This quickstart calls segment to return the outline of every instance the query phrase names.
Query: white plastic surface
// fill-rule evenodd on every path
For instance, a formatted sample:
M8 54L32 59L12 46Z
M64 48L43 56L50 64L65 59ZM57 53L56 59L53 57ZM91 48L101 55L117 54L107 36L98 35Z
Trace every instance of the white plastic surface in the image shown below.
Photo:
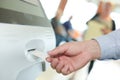
M39 27L35 26L19 25L6 24L0 23L0 80L34 80L39 76L42 71L42 66L40 62L34 61L33 62L28 60L26 56L25 57L25 52L30 49L27 48L35 48L39 50L43 50L45 53L50 50L54 48L55 46L55 38L54 33L51 27ZM35 44L29 47L25 46L31 42L31 40ZM43 45L39 42L41 42L45 45Z

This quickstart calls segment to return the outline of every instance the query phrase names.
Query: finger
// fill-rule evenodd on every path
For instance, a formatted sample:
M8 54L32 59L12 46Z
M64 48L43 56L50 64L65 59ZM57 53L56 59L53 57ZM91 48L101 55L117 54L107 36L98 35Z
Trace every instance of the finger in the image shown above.
M56 71L59 73L61 73L61 71L64 66L65 65L63 61L60 61L58 65L56 67Z
M47 62L52 62L52 58L48 57L46 59Z
M63 54L67 51L68 47L65 43L64 45L62 45L56 48L51 51L50 51L47 53L51 56L56 56L62 54Z
M68 64L67 66L66 64L63 69L62 67L61 73L64 75L68 75L70 73L69 68Z
M58 58L53 58L51 63L51 67L54 69L55 69L59 62Z

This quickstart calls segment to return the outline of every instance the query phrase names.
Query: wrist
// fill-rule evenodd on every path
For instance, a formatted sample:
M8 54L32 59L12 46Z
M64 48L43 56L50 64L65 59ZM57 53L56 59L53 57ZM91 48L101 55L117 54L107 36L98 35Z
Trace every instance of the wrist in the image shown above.
M97 59L99 59L101 54L101 52L99 44L96 40L90 40L90 46L89 46L91 50L90 54L91 52L91 58L92 60Z

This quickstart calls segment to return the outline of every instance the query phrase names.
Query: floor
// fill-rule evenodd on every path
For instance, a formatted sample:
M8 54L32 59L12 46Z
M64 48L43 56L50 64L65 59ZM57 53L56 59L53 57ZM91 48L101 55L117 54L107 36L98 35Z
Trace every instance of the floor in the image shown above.
M100 61L96 60L94 64L94 66L92 70L88 76L87 73L87 72L89 64L83 68L76 72L69 75L65 76L61 74L59 74L51 68L49 68L38 77L37 80L120 80L120 60L113 61L115 60Z

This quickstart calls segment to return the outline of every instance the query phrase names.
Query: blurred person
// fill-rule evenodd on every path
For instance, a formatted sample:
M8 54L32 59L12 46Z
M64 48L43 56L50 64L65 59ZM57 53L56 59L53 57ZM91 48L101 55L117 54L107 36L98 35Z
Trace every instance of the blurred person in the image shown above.
M52 68L56 70L59 73L63 73L61 74L67 75L82 68L83 67L90 61L96 59L104 60L107 59L112 59L117 60L115 59L120 59L120 35L119 37L120 33L120 29L115 31L114 31L106 35L98 37L94 39L81 42L80 41L76 42L72 42L66 43L48 52L49 55L50 56L45 59L49 62L50 62ZM111 45L111 46L109 45L110 43Z
M67 33L68 33L68 37L69 37L74 41L75 41L79 40L80 36L80 34L77 30L73 29L73 27L71 23L71 18L72 20L73 16L70 16L70 17L67 21L63 23L63 27L64 26Z
M87 22L88 26L88 29L85 35L84 40L89 40L96 37L104 35L110 33L110 32L115 30L115 24L114 20L110 17L110 14L113 8L113 6L111 2L103 2L101 1L98 7L98 10L96 14L91 20ZM90 72L93 66L94 62L95 61L91 61L89 68L88 73Z
M98 10L96 14L92 19L87 22L88 28L85 33L84 36L84 40L88 40L94 37L97 37L108 33L114 30L115 30L115 21L110 17L110 13L111 13L113 7L112 3L108 2L100 2L99 7L98 5Z
M106 27L102 29L103 34L106 34L116 29L115 25L115 21L110 17L110 14L113 8L113 4L110 2L106 2L104 5L103 10L100 17L102 18L104 24L106 24Z
M51 23L55 32L56 40L56 46L59 46L61 42L68 42L67 36L67 32L66 32L64 27L60 21L62 15L62 11L60 10L58 10L55 16L55 18L54 16L51 20Z

